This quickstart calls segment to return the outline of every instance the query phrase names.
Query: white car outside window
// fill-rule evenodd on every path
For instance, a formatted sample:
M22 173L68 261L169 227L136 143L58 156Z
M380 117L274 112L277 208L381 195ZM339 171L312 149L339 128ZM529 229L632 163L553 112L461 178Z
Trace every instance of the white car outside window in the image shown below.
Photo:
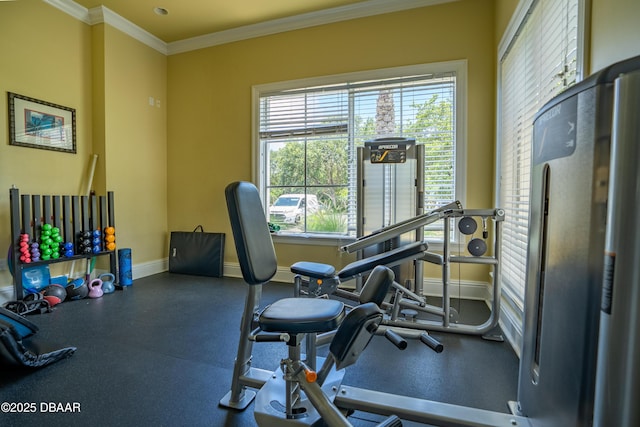
M276 223L298 224L307 213L313 213L319 211L319 204L315 195L295 194L285 194L280 196L269 209L270 221Z

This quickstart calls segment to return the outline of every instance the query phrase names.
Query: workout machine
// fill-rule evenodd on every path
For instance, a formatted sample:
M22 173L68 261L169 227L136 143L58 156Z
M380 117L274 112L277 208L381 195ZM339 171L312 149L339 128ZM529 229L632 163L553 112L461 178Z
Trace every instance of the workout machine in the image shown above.
M517 401L511 403L513 415L341 386L333 401L334 406L348 410L360 410L384 415L393 413L403 419L441 426L499 427L503 426L558 427L608 426L633 427L640 425L640 384L638 377L640 314L640 275L637 264L639 235L638 222L640 176L638 169L640 128L637 118L640 107L640 56L606 68L564 92L541 109L534 124L531 207L525 303L525 322Z
M479 335L485 335L498 325L500 306L500 285L501 275L500 266L502 226L505 212L500 209L453 209L445 208L404 221L362 238L351 244L343 246L342 250L350 253L413 230L418 236L426 225L442 219L444 223L443 254L438 254L425 251L422 257L415 259L416 266L425 261L441 266L442 270L442 306L429 305L422 293L422 286L416 286L415 291L396 282L394 286L395 295L392 304L387 303L382 306L389 311L390 317L384 321L385 325L414 329L432 330ZM467 325L458 323L458 312L451 306L450 281L450 267L452 263L482 264L491 266L493 275L491 311L489 318L482 325ZM483 225L482 238L476 237L469 241L467 248L470 255L453 255L450 240L451 221L458 221L458 227L464 235L472 235L476 232L477 224L475 218L480 218ZM489 236L486 224L490 221L493 225L492 255L486 255L487 247L486 240ZM422 320L415 318L416 311L437 316L440 320ZM415 283L422 283L422 268L415 268ZM348 292L338 289L336 293L347 297ZM363 261L357 261L351 264L357 265ZM404 320L400 315L405 311Z
M324 298L287 298L277 301L261 311L258 310L262 288L275 274L277 267L275 253L257 189L251 183L237 182L229 185L225 190L234 239L243 276L249 287L241 324L241 331L231 389L220 401L221 406L243 410L255 399L255 417L260 426L309 425L322 421L333 427L350 426L341 410L358 409L390 416L378 426L400 426L399 416L405 419L424 422L422 413L432 411L431 420L446 421L451 417L441 412L452 406L409 397L398 396L341 385L343 369L355 362L381 324L383 316L377 305L385 296L394 279L394 274L388 267L378 266L374 268L362 289L360 303L345 315L343 302ZM251 367L253 342L278 341L285 342L289 348L289 357L281 362L282 375ZM305 335L334 331L338 327L330 346L329 355L317 373L301 357L300 343ZM518 423L519 417L472 409L462 409L454 414L466 420L467 425L493 427L525 425ZM387 328L385 335L398 342L403 340Z
M594 417L594 425L598 427L613 425L628 427L640 425L640 410L637 403L640 399L640 375L638 363L640 356L640 273L637 261L640 257L640 231L638 220L640 209L638 161L640 157L640 130L637 120L640 110L640 69L615 79L614 96L615 101L612 130L611 171L608 200L607 233L605 245L605 268L601 308Z
M636 403L640 398L636 364L640 356L638 343L638 304L637 242L634 237L637 231L638 205L637 195L638 129L637 115L640 92L637 85L640 56L606 68L574 86L545 105L537 115L534 123L530 231L525 302L525 319L517 401L513 410L536 420L536 425L553 427L558 426L634 426L640 425L640 414ZM634 244L622 244L621 235ZM614 309L612 295L619 305ZM594 420L594 407L599 415ZM614 92L614 81L619 89ZM617 300L621 295L626 301Z
M385 137L366 141L363 146L357 148L356 159L356 237L361 238L383 228L406 220L424 213L424 145L416 145L415 139L399 137ZM424 240L422 230L416 230L418 236L413 232L400 236L394 236L385 241L381 241L374 246L370 246L357 251L358 260L364 258L397 248L408 243ZM421 269L421 263L401 263L392 268L398 282L403 283L414 276L412 268ZM359 290L362 281L359 276L356 280L356 289ZM419 294L422 289L417 289ZM421 282L415 286L421 286Z
M424 227L439 220L444 220L444 233L443 254L429 253L427 243L419 240L394 249L354 261L336 273L334 267L325 264L304 262L294 263L290 269L295 275L294 284L295 296L305 292L313 296L329 295L333 294L349 299L358 299L358 287L354 291L338 288L339 284L365 275L377 265L392 267L413 261L417 266L425 260L442 267L442 303L439 307L429 304L423 294L395 281L393 287L395 294L392 302L384 302L381 307L387 311L383 325L408 329L431 330L479 335L496 340L503 338L489 334L498 324L500 308L500 288L501 272L500 268L502 225L505 213L500 209L462 209L457 201L435 210L400 222L376 231L340 248L346 253L361 253L364 249L398 239L409 232L419 236ZM491 266L493 275L491 310L489 318L482 325L467 325L458 323L458 313L451 305L450 285L450 263L482 264ZM453 255L450 240L451 221L458 221L458 227L464 235L474 235L478 224L475 218L479 218L482 224L481 237L475 237L468 242L467 249L470 255ZM492 255L486 255L488 234L487 223L492 223ZM415 268L415 283L422 283L422 268ZM433 315L440 320L418 319L417 313ZM415 288L422 289L421 285Z
M332 402L344 374L344 368L354 363L371 339L382 319L382 314L375 301L384 298L393 280L393 272L383 266L374 271L364 289L371 301L358 305L345 316L344 304L335 300L316 298L286 298L277 301L258 312L262 288L275 274L277 267L275 253L257 189L251 183L237 182L229 185L225 191L234 239L243 276L249 287L241 324L241 333L231 390L220 402L222 406L243 409L255 398L255 419L261 425L315 425L322 420L334 427L351 425ZM289 349L289 357L281 361L282 375L251 368L252 343L265 341L285 342ZM301 360L300 342L308 334L327 332L336 330L329 355L317 373ZM378 426L401 426L399 419L393 415ZM257 395L246 387L260 388Z
M388 312L383 323L388 326L422 330L433 330L482 335L490 339L503 340L501 336L488 334L498 325L500 297L501 226L505 213L499 209L463 209L460 202L451 202L424 214L424 146L415 144L415 139L399 138L381 138L365 142L357 151L357 208L356 241L341 248L345 253L355 253L358 259L336 273L334 267L325 264L304 262L293 264L290 269L295 275L295 296L306 293L312 296L334 295L357 300L363 277L377 265L384 265L393 269L396 279L393 285L395 294L392 303L386 302L381 306ZM493 278L491 312L489 319L481 325L464 325L458 323L458 312L450 305L450 267L452 263L482 264L491 266ZM423 294L423 261L434 263L442 267L442 304L438 306L428 304ZM478 219L482 224L482 237L473 237L466 248L469 255L453 255L450 237L453 222L458 221L458 228L463 234L472 236L477 229ZM424 242L424 228L440 220L444 221L443 255L427 252L428 245ZM487 256L488 222L493 226L491 255ZM337 286L351 280L355 280L355 290L351 291ZM418 314L435 317L440 320L419 319Z
M606 426L634 427L640 425L640 387L638 361L640 357L640 276L637 263L639 234L638 223L640 176L637 167L640 157L638 112L640 108L640 56L608 67L572 87L548 103L539 111L534 122L530 226L527 265L524 330L517 401L510 402L513 418L491 419L499 414L435 402L417 402L403 397L369 392L343 386L335 401L339 407L381 413L392 411L402 418L442 426L501 426L563 427Z

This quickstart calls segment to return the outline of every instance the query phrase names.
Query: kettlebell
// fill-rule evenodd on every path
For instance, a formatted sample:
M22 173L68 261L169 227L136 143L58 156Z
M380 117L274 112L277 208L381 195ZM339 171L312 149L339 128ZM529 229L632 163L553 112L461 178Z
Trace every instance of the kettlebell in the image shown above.
M98 278L96 278L91 281L88 286L89 288L88 298L98 298L102 297L104 293L102 289L102 282L103 281Z
M102 280L102 290L104 294L108 294L113 292L115 291L115 287L114 280L115 282L115 277L113 274L109 273L104 273L100 275L99 274L98 279Z

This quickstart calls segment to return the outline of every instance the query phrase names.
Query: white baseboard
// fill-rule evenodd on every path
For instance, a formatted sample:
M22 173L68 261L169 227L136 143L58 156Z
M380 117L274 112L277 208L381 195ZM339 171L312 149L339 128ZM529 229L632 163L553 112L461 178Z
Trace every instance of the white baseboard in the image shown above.
M522 316L519 312L519 310L515 310L508 298L503 295L501 302L500 318L499 323L504 334L517 356L520 358L523 341L523 330L522 326L523 322Z
M134 264L132 268L132 274L134 280L140 278L146 277L151 275L158 274L163 272L168 271L168 258L163 258L163 259L142 263Z
M457 298L473 300L490 301L490 287L488 282L484 282L464 280L458 281L459 280L449 281L449 294L451 298ZM437 278L425 277L423 284L423 294L427 296L442 296L442 278Z
M290 271L289 267L278 267L275 275L271 281L277 282L293 284L294 278L294 274ZM243 278L239 263L224 263L224 276L226 277L239 278Z

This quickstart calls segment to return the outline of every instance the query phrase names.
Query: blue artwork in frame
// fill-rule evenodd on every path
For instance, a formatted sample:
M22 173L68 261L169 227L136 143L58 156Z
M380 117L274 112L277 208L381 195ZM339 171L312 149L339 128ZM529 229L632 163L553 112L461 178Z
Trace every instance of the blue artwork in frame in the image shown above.
M76 153L76 118L75 109L8 92L9 114L10 145L38 148L72 153Z

